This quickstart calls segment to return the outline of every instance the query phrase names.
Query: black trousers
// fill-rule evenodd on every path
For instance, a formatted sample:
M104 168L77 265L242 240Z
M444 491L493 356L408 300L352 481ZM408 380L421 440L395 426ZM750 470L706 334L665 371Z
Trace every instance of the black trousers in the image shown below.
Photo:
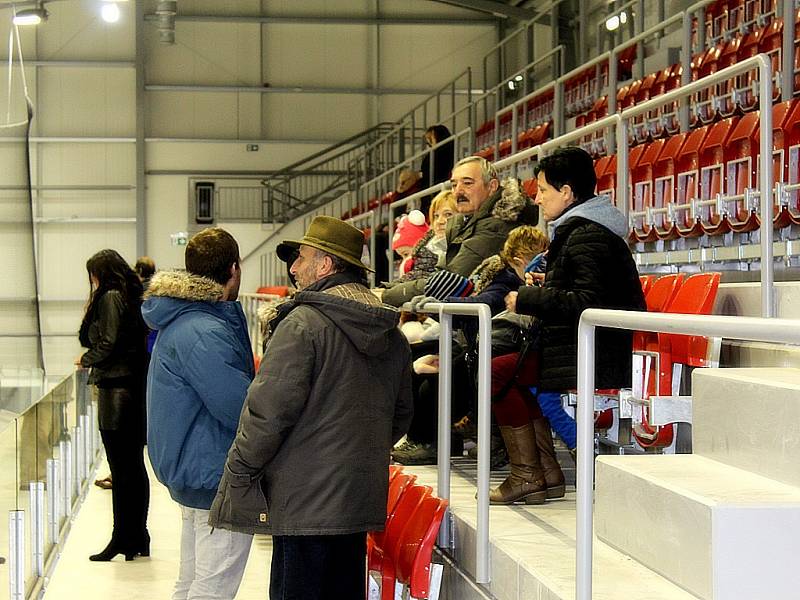
M273 548L271 566L269 600L364 600L366 596L366 532L345 535L301 536L273 536Z
M112 477L113 539L123 548L139 549L142 543L148 539L146 524L149 502L149 480L145 467L143 454L144 446L141 434L137 427L134 432L122 427L114 430L102 429L100 431Z

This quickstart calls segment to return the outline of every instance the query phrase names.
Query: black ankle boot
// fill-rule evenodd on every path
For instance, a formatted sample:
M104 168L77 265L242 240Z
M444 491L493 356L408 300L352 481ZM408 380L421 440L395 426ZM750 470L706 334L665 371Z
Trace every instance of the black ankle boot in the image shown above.
M132 561L138 552L129 548L124 547L122 543L112 538L104 550L103 549L100 553L89 556L89 560L95 562L105 562L110 561L119 554L124 554L126 561Z

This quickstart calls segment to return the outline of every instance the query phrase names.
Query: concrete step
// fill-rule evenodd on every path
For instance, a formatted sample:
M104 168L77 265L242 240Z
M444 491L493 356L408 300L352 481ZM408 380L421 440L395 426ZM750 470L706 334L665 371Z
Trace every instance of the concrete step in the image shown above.
M600 539L701 598L711 600L752 600L758 598L796 598L800 589L800 572L795 563L800 551L800 489L698 455L646 455L642 456L601 456L596 462L595 532Z
M800 429L797 425L800 421L800 368L732 368L728 369L695 369L692 380L693 400L693 453L795 486L800 486Z
M497 600L573 600L575 581L575 488L570 486L564 499L552 500L541 506L493 506L490 510L491 583L481 586L474 582L476 570L476 462L465 458L452 460L451 495L451 510L454 522L455 549L450 553L456 566L446 564L441 600L460 600L490 598ZM650 600L693 600L693 596L646 567L595 538L593 600L619 600L623 598L646 598ZM417 482L432 486L436 491L436 466L406 466L403 471L418 474ZM503 473L492 473L492 486L498 485L504 477Z

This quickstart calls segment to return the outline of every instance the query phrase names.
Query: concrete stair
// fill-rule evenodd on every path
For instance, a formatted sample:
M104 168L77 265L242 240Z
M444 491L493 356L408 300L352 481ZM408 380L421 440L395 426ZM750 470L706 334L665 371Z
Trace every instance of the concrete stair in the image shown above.
M744 600L800 597L800 572L795 561L800 552L800 434L796 429L800 414L800 369L697 369L693 375L693 455L601 456L596 463L595 531L598 538L700 598L711 600Z
M542 506L492 506L490 512L491 583L484 585L475 584L476 562L475 554L476 538L475 460L454 459L451 480L451 510L453 517L455 546L451 559L445 563L441 600L574 600L575 579L575 488L569 487L565 499L549 501ZM693 600L694 596L647 567L595 538L593 600L619 600L623 598L646 598L650 600ZM407 466L403 471L418 474L417 482L436 487L436 466ZM492 473L492 486L499 485L506 473Z

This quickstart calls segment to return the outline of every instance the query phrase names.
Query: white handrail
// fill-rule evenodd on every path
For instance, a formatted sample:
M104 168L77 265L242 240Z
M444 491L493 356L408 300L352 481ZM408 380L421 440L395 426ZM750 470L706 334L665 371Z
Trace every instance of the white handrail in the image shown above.
M577 425L576 580L575 600L592 600L593 508L594 410L593 396L595 387L595 329L599 327L680 334L685 334L800 345L800 321L786 319L673 314L595 309L587 309L582 313L578 329L578 360L577 383L578 392Z
M452 353L452 315L477 316L479 327L478 358L478 383L477 406L478 431L476 565L475 581L479 583L490 583L489 520L491 380L491 313L488 305L480 303L429 303L417 312L438 314L440 318L439 357L438 437L437 448L438 457L437 486L437 495L445 500L450 498L451 405ZM450 522L445 518L440 529L439 542L440 547L450 547ZM403 306L403 310L411 310L408 303Z

